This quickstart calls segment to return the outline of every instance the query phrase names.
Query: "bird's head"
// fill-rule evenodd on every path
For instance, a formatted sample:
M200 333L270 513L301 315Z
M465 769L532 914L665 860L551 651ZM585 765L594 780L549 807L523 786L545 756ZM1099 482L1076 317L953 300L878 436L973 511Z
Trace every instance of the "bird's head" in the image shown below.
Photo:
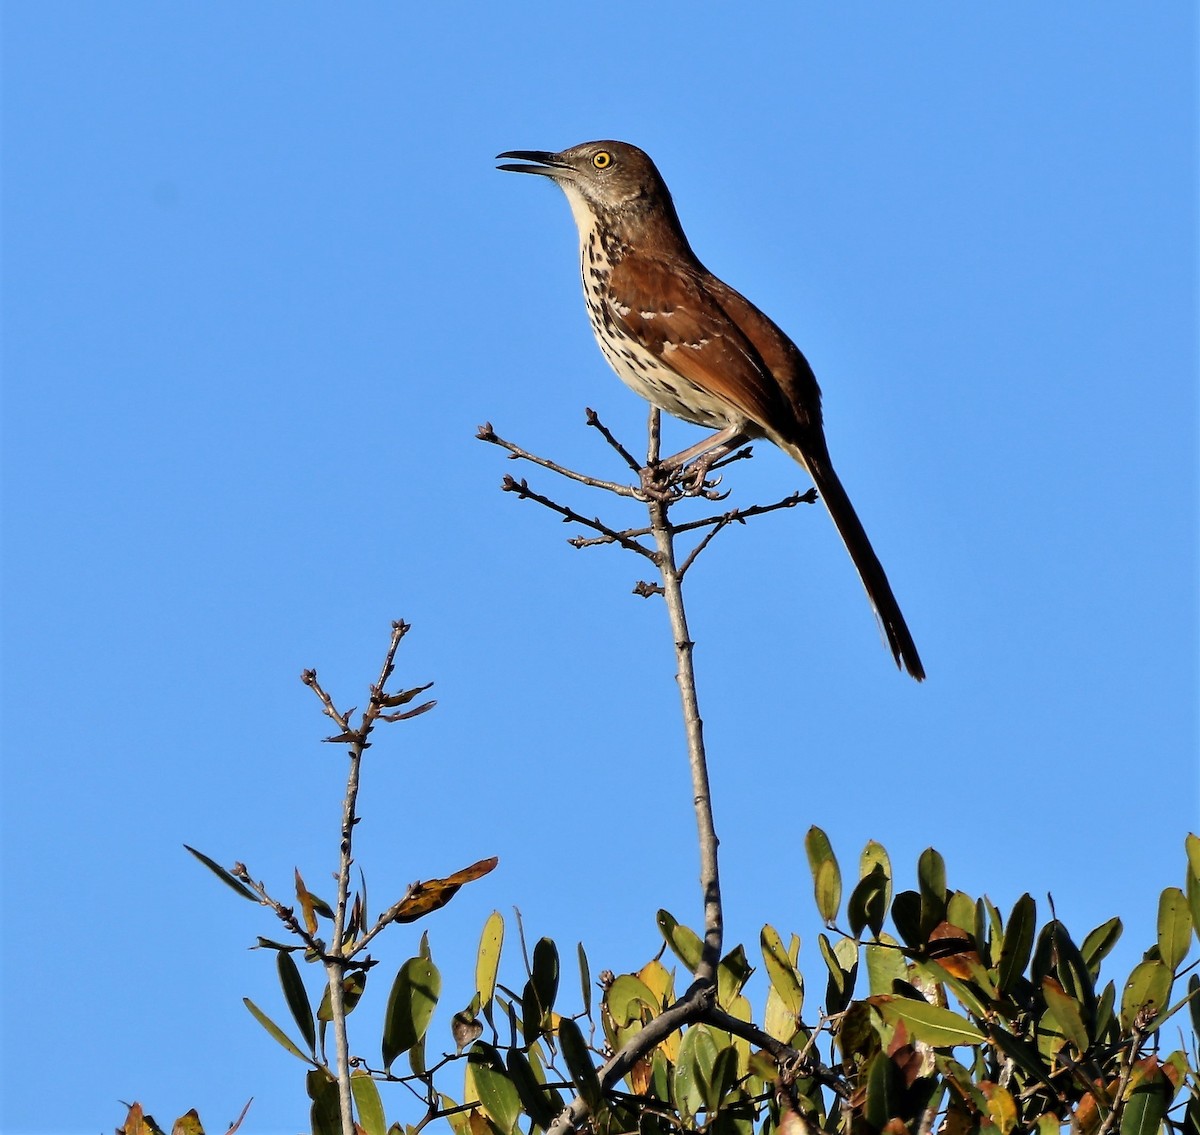
M605 140L582 143L559 152L533 151L510 151L499 154L497 158L520 160L499 164L499 169L512 172L539 174L555 181L567 196L581 233L598 217L617 228L644 223L647 217L678 226L678 222L669 192L653 161L638 147L619 141Z

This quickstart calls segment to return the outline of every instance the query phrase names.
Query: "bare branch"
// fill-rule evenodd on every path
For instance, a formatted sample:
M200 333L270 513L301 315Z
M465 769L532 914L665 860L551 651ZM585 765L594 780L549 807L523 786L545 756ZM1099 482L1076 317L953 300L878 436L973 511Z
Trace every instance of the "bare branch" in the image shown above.
M577 523L602 533L605 542L617 543L629 550L654 560L655 553L623 533L609 527L597 518L589 518L529 488L528 484L523 478L519 481L506 474L501 485L503 491L516 493L520 499L532 500L563 518L564 522Z
M641 465L631 454L614 436L601 421L597 413L590 406L586 411L588 425L598 430L611 447L618 453L634 473L641 474Z
M309 933L306 927L296 919L294 909L274 899L266 890L264 884L252 878L246 866L240 862L233 865L230 874L243 883L258 895L261 902L273 911L288 931L302 940L309 950L323 957L325 950L324 944L320 939Z
M490 423L484 423L476 433L478 439L501 447L509 451L513 458L526 460L566 478L589 486L599 488L625 497L638 498L640 491L630 486L587 476L576 472L549 460L533 454L497 435L494 431Z
M302 671L301 678L302 682L310 687L322 702L324 707L324 713L337 723L344 733L352 732L348 719L349 715L340 713L334 705L331 698L317 681L317 673L315 669L307 669Z

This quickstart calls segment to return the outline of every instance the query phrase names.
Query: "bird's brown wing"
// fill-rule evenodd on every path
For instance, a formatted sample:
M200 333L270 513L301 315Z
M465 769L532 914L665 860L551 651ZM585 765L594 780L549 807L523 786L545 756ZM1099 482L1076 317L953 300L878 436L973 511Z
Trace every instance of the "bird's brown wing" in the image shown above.
M653 258L629 255L614 267L609 284L610 312L626 331L676 372L731 408L739 416L771 433L777 432L778 424L794 417L776 380L754 344L708 288L702 276Z
M820 427L822 422L820 389L811 367L804 355L788 336L766 315L737 291L710 273L704 272L704 288L749 341L782 390L784 400L789 407L797 433L788 440L799 440L813 427ZM776 426L785 437L788 431L781 422Z

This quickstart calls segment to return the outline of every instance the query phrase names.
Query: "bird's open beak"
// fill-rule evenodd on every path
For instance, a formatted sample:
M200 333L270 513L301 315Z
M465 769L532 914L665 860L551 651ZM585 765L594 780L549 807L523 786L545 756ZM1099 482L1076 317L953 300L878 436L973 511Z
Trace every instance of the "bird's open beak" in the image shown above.
M524 164L502 163L497 168L502 171L538 174L554 178L570 174L574 168L567 162L562 160L558 154L544 151L518 151L506 151L497 155L498 159L512 158L518 159L523 163L538 163L536 164Z

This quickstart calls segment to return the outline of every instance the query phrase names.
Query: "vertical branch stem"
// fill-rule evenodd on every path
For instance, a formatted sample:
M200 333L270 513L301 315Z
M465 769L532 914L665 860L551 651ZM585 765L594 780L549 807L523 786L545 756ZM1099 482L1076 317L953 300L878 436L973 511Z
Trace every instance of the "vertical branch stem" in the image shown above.
M334 1031L342 1135L355 1135L351 1089L349 1056L344 999L344 982L346 967L344 941L352 862L353 829L356 823L356 803L359 786L361 762L365 746L366 728L349 747L349 768L342 815L339 865L332 941L325 962L329 988L331 1014Z
M699 712L693 661L694 644L689 635L682 591L682 574L675 558L674 530L669 521L669 505L665 500L653 497L648 502L652 532L657 546L664 598L668 611L674 643L677 668L676 678L680 693L693 789L693 798L699 837L700 871L704 910L704 943L700 965L695 974L697 982L714 983L723 945L723 923L718 864L718 843L713 816L701 717ZM658 456L658 410L651 413L649 462L655 462Z

